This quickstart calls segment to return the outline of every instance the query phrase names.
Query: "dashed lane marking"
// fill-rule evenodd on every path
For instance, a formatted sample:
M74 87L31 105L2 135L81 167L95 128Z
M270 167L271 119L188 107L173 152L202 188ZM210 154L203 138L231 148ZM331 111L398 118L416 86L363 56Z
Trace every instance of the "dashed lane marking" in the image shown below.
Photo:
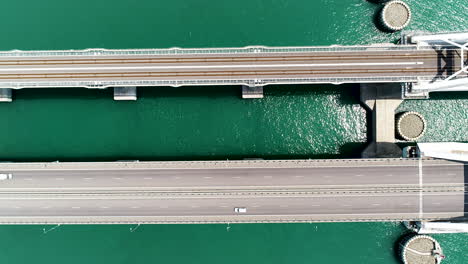
M423 189L422 191L423 185L423 177L422 164L422 160L420 157L419 159L418 169L419 173L419 190L420 188L419 195L419 218L421 219L423 216Z

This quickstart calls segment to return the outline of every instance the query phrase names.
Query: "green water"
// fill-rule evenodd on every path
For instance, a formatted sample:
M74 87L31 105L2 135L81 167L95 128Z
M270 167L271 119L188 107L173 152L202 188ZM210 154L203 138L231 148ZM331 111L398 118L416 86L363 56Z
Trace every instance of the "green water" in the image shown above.
M3 123L0 133L0 159L17 161L138 159L142 160L233 159L246 157L291 158L356 157L367 141L367 121L365 112L359 103L357 87L353 85L335 86L267 86L263 100L240 100L240 87L139 88L139 100L135 102L114 102L110 91L77 89L73 90L24 90L15 92L13 104L0 104L0 117ZM345 44L363 44L396 40L398 35L379 32L373 24L373 17L379 6L362 0L267 0L211 1L206 0L140 1L119 0L43 1L3 1L0 11L0 50L25 49L142 48L193 47L221 47L255 45L283 46ZM142 226L134 232L129 231L130 226L62 226L45 234L41 233L43 226L0 226L0 262L5 263L225 263L398 263L395 254L395 242L406 232L398 223L342 223L338 224L274 224L232 225L228 232L225 225L170 225ZM434 94L429 101L407 101L398 109L421 111L430 122L424 141L454 140L468 142L468 95L464 93L449 94ZM429 31L466 30L468 8L464 0L407 0L413 11L413 20L409 28ZM448 257L446 263L467 263L468 235L439 235L439 239Z

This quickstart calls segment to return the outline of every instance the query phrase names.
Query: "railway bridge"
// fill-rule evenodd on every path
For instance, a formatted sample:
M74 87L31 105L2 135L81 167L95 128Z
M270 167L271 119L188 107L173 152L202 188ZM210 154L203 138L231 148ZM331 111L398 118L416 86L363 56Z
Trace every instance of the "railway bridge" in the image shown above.
M405 83L404 92L408 95L418 95L437 90L453 90L466 89L463 85L467 84L468 69L466 64L468 39L468 33L413 36L403 35L401 46L387 43L363 46L296 47L275 47L253 46L243 48L161 49L112 50L100 49L52 51L15 51L0 52L0 87L5 101L11 101L11 89L50 87L68 87L105 88L114 87L114 97L118 100L136 100L136 86L242 85L244 98L263 97L263 86L272 84L355 83Z

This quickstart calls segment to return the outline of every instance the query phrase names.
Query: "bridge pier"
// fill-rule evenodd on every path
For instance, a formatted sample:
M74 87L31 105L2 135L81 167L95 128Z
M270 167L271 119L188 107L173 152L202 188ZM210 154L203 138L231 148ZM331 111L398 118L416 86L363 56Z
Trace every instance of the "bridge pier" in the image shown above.
M245 99L260 99L264 97L263 92L263 86L249 86L243 85L242 88L242 98Z
M371 124L372 128L371 137L371 142L361 154L362 158L378 158L401 157L402 151L395 143L395 110L400 105L403 100L401 98L401 86L397 84L371 83L373 84L361 84L360 91L360 97L361 101L372 114L372 119Z
M0 88L0 102L12 102L12 89L8 88Z
M133 86L129 86L131 87L114 87L114 100L118 101L122 101L126 100L135 101L137 100L137 87Z

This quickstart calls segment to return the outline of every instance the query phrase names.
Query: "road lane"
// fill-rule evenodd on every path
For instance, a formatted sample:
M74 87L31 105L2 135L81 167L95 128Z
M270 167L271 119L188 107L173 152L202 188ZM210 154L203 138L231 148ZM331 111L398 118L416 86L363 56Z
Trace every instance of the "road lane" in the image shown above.
M85 198L68 196L59 198L32 197L25 199L12 199L4 198L0 199L0 223L57 223L57 221L73 221L77 223L116 223L123 220L130 222L164 223L168 221L181 223L186 222L303 222L315 221L384 220L439 219L457 217L464 217L463 202L459 193L434 195L424 195L425 207L425 213L419 217L419 193L408 193L406 194L384 194L350 195L318 195L297 197L277 196L225 196L214 195L209 197L195 198L179 197L165 198L157 196L131 199L110 196L106 198L98 197L89 197ZM236 213L233 209L237 207L246 207L247 213ZM435 201L445 203L442 211L439 204L431 204Z
M254 163L250 168L220 168L221 166L210 168L187 168L183 165L180 169L173 169L152 167L147 164L139 164L137 169L125 167L119 168L112 168L103 163L101 169L90 169L63 170L61 164L47 164L47 168L27 170L23 170L19 167L11 169L5 164L0 164L0 173L11 173L14 177L10 180L0 181L0 190L10 190L33 189L37 191L52 189L106 189L110 188L123 189L185 189L211 189L259 187L270 188L281 188L300 187L304 188L347 187L359 188L374 187L419 187L420 174L418 161L404 162L396 160L385 166L362 166L357 163L351 162L348 167L343 167L346 162L332 166L320 166L323 161L309 162L309 167L302 167L292 164L284 168L261 168L261 162ZM423 186L465 186L464 175L466 166L462 163L448 162L434 163L430 161L423 161L421 167Z
M379 221L466 218L466 163L441 160L374 159L354 160L268 160L177 162L103 162L79 163L0 163L0 173L11 173L13 178L0 181L0 223L172 223L271 222L350 221ZM247 214L234 213L234 207L247 207Z
M151 197L130 199L81 197L71 198L67 197L63 198L0 199L0 216L97 216L193 216L234 215L243 215L234 212L234 207L246 207L248 212L244 215L283 215L344 214L404 213L416 213L418 196L413 194L399 195L393 195L325 196L297 197L227 197L217 196L198 198L169 198Z

